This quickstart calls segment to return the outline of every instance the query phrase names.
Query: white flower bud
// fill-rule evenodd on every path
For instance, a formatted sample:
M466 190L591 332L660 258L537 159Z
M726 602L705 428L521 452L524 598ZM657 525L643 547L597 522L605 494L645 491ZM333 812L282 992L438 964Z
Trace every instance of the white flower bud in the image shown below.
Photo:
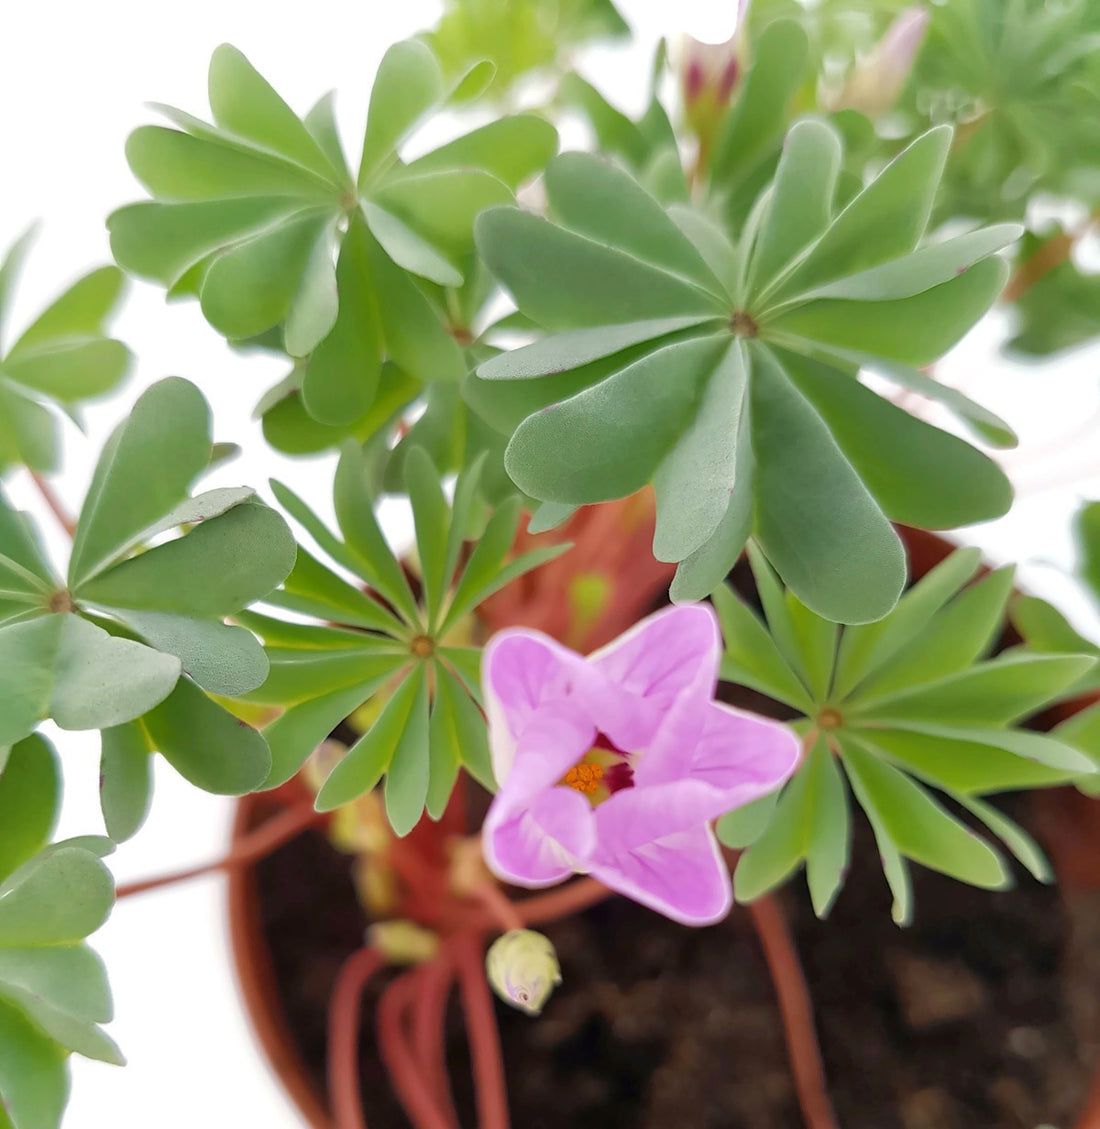
M525 929L509 931L498 938L488 950L486 958L487 977L497 995L507 1003L529 1015L536 1016L542 1011L554 988L562 982L560 968L554 947L546 936L534 931Z

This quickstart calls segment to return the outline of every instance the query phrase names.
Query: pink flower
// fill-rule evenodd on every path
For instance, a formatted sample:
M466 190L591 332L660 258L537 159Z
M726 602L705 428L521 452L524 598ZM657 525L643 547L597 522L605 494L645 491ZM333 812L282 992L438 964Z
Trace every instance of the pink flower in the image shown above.
M588 873L618 892L685 924L704 925L724 918L733 902L730 879L709 821L779 787L797 767L798 742L785 726L714 702L721 643L716 617L708 604L672 607L651 616L587 659L536 631L516 627L498 633L484 650L483 675L494 769L500 787L485 821L483 839L487 863L502 880L530 888L555 884L575 873Z

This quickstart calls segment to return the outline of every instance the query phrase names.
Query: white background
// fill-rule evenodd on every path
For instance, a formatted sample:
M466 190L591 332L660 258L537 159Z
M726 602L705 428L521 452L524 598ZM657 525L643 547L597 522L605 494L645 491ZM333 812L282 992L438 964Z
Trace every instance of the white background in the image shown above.
M103 219L114 208L144 195L124 164L123 145L129 130L153 118L141 103L160 100L205 117L205 70L211 51L223 40L238 46L299 113L329 88L338 90L338 115L351 152L363 126L372 73L387 45L435 21L439 5L425 0L392 2L319 0L294 5L248 0L192 0L185 5L116 0L22 3L6 0L0 86L0 249L36 218L45 221L7 324L16 330L71 279L110 258ZM118 1017L110 1030L130 1059L124 1070L76 1060L67 1129L178 1129L299 1125L252 1041L229 968L221 878L209 878L123 902L94 942L109 964ZM941 367L942 376L1006 415L1026 440L1009 468L1024 493L1011 518L961 535L985 547L994 560L1021 560L1027 586L1055 599L1095 636L1098 621L1089 602L1057 568L1072 563L1068 519L1081 497L1100 497L1100 465L1096 465L1097 354L1078 353L1041 369L1006 364L994 356L1005 319L994 315ZM217 438L243 444L245 456L221 471L215 484L264 485L271 474L286 479L325 513L330 460L292 461L265 452L250 413L258 396L283 373L276 361L232 355L191 304L166 306L159 290L136 283L115 329L140 358L123 396L89 411L87 438L70 428L59 491L72 511L78 508L98 446L143 386L164 375L181 374L198 383L213 404ZM231 803L192 790L158 759L157 793L148 825L110 861L121 882L217 857L225 846ZM629 0L622 6L640 31L637 50L601 49L584 55L584 70L625 107L639 106L650 53L659 35L687 31L714 42L732 32L734 0L678 0L675 5ZM59 735L68 782L60 836L101 831L96 798L98 740L85 734ZM17 505L41 511L41 504L23 476L6 483ZM40 519L59 561L64 561L66 543L47 513Z

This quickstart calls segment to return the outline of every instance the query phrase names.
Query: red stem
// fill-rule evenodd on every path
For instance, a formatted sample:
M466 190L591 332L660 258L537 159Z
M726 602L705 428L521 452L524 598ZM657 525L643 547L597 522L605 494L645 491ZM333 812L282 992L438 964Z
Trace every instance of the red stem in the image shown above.
M422 1064L418 1063L407 1038L405 1019L414 1001L423 974L420 968L400 976L389 985L380 998L377 1009L377 1034L378 1044L395 1092L415 1129L454 1129L454 1124L439 1109L426 1083ZM337 1121L337 1129L344 1129L343 1124ZM350 1122L347 1129L354 1129Z
M327 1064L330 1104L335 1129L368 1129L362 1107L359 1073L359 1033L362 991L371 977L386 961L376 949L364 948L357 951L346 960L339 973L329 1005Z
M266 856L308 828L322 821L325 817L314 810L312 802L289 808L268 820L261 826L238 839L228 854L222 859L178 872L119 886L116 893L118 899L184 881L207 874L251 864Z
M515 903L510 900L496 884L487 882L475 888L471 896L485 908L502 931L506 932L525 929L525 921Z
M476 933L467 933L454 938L453 944L472 1060L477 1105L479 1129L509 1129L510 1123L503 1061L498 1030L489 987L484 970L481 937Z
M749 908L775 987L797 1093L807 1129L839 1129L828 1093L824 1068L817 1039L811 1000L796 948L779 905L772 896L764 896L751 903Z
M582 910L611 896L614 892L593 878L584 878L549 893L525 899L517 903L513 903L520 919L527 926L549 922Z
M75 535L76 524L60 501L53 489L43 476L34 471L30 471L30 476L39 493L68 537L72 540Z
M454 966L448 955L444 953L422 966L418 995L415 1002L413 1020L414 1051L424 1073L426 1082L440 1108L448 1118L451 1127L457 1127L458 1123L445 1062L446 1036L445 1024L448 1000L454 980Z

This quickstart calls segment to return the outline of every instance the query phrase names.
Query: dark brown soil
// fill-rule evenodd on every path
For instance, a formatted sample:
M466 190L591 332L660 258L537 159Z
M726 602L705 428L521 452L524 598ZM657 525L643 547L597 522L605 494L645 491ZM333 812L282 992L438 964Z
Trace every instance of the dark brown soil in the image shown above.
M1099 934L1100 902L1079 899L1068 912L1058 892L1022 876L1015 890L991 895L915 868L916 924L902 931L894 926L872 839L859 831L849 881L828 922L817 922L799 882L783 895L813 994L832 1095L843 1129L1033 1129L1042 1123L1069 1129L1083 1100L1095 1047L1096 969L1066 969L1063 958L1071 932ZM802 1129L771 985L747 912L737 911L719 926L693 932L625 901L614 900L547 929L558 950L566 982L536 1021L498 1004L513 1120L520 1129ZM290 1025L319 1093L323 1093L326 1006L338 968L362 941L365 922L353 895L347 859L314 832L278 851L258 868L264 927ZM371 1129L402 1129L407 1124L395 1106L369 1028L363 1042L364 1101ZM460 1018L453 1006L449 1018L449 1061L463 1125L476 1125ZM1012 813L1027 822L1027 809L1017 801ZM369 1005L385 982L382 978L367 995Z

